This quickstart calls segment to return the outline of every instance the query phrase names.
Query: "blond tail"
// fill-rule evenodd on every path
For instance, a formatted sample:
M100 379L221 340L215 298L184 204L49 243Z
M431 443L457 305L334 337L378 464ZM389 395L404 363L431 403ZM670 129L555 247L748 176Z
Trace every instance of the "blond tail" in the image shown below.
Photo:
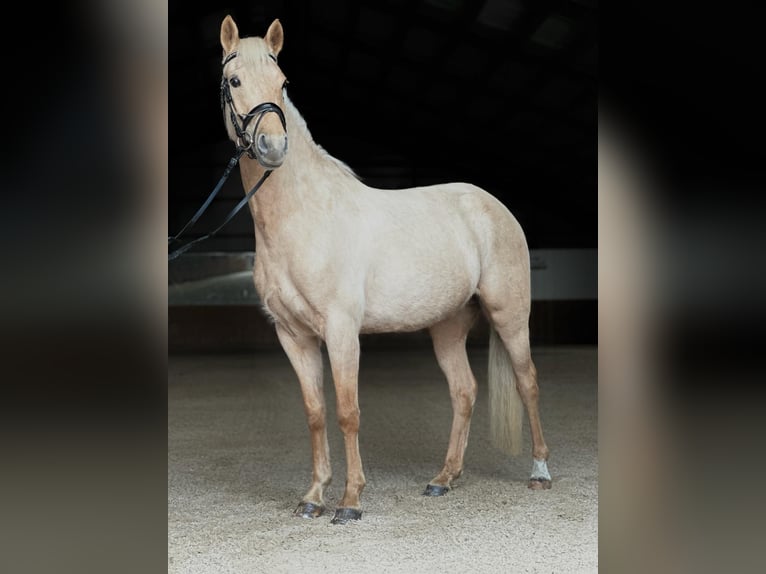
M494 328L490 325L489 363L488 367L489 389L490 423L490 437L493 444L505 453L515 456L521 454L522 440L523 405L517 390L515 378L510 357L505 346Z

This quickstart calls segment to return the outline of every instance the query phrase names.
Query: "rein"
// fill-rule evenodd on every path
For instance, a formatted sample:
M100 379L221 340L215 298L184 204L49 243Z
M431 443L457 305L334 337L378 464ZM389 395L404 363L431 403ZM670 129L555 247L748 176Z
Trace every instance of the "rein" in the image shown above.
M234 168L245 153L252 159L258 159L254 144L254 137L263 118L267 113L272 112L277 114L286 133L286 120L282 109L275 103L267 102L257 105L246 114L237 113L226 76L223 76L221 84L221 105L224 112L228 104L230 117L237 135L236 152L229 162L222 176L210 194L190 220L175 235L168 238L168 245L176 243L187 229L194 225L211 204ZM221 224L211 232L187 243L168 254L168 262L176 259L196 244L214 236L244 207L271 174L274 169L267 169L259 180L245 196L229 213ZM237 55L236 51L226 56L223 62L223 67ZM256 118L252 137L247 130L249 123ZM240 118L242 125L238 122L236 118Z

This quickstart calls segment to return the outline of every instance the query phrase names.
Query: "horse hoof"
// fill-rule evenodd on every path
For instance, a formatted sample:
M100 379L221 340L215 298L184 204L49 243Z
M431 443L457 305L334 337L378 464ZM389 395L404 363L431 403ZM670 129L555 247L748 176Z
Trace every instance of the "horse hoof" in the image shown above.
M311 519L312 518L316 518L322 515L325 509L324 506L318 505L308 502L301 502L294 512L294 515L298 517Z
M442 496L446 494L450 489L449 487L445 486L436 485L428 484L423 494L425 496Z
M552 484L550 479L540 478L531 478L528 483L528 488L534 490L544 490L551 489Z
M360 520L362 515L362 511L357 509L351 508L337 508L334 516L330 523L334 524L346 524L350 520Z

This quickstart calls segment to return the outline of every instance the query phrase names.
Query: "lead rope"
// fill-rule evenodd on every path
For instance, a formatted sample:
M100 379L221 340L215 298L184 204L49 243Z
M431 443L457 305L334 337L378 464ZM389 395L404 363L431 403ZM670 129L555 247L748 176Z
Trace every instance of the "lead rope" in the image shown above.
M247 194L231 211L220 225L214 230L206 235L189 242L169 254L168 261L172 261L187 251L193 246L198 243L214 236L233 218L258 190L266 179L270 176L273 170L267 170L251 190ZM218 190L216 189L206 201L208 205ZM205 205L194 217L198 217L204 209ZM242 152L238 152L236 157L237 161ZM177 239L183 230L172 239ZM230 166L227 170L234 166L230 162Z
M202 205L194 215L181 229L177 234L168 238L169 245L177 241L186 230L197 222L200 217L209 206L224 184L234 167L236 166L245 150L239 148L236 154L230 160L222 176L211 193Z

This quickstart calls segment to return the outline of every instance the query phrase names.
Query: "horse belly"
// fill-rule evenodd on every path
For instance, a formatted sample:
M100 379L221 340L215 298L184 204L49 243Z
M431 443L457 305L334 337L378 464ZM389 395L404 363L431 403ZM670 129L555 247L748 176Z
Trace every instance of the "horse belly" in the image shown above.
M414 331L428 327L450 316L466 305L476 291L479 275L478 261L473 265L462 257L437 256L415 262L407 258L392 260L373 267L368 275L362 329L364 333Z

